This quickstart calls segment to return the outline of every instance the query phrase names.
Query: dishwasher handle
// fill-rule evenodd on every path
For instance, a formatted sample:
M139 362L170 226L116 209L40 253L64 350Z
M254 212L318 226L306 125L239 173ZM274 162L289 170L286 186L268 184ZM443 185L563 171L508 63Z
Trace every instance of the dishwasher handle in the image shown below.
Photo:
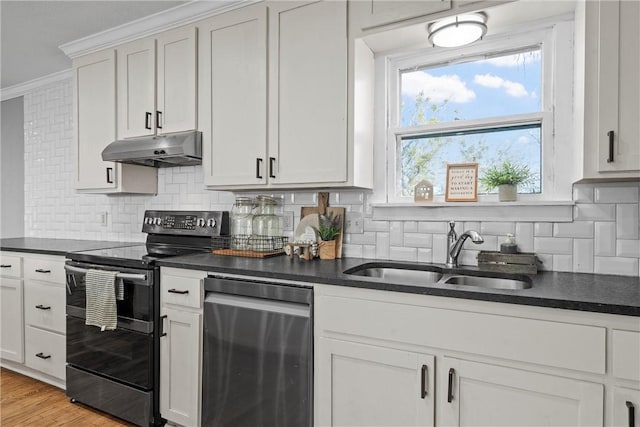
M231 278L216 276L210 276L204 279L205 296L209 293L232 295L285 302L304 304L310 305L313 301L313 289L308 287L293 286L264 281L259 279Z
M235 295L223 294L208 292L205 297L205 307L209 304L214 304L260 311L306 318L311 318L311 311L310 306L306 304L248 297Z

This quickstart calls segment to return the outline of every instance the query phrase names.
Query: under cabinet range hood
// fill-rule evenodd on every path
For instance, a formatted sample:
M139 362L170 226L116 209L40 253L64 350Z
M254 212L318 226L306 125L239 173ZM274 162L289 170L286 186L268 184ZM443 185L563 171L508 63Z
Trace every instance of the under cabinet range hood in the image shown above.
M166 135L134 138L123 140L117 140L108 145L102 152L102 160L141 165L153 167L171 167L197 165L202 164L202 133L198 131L190 131Z

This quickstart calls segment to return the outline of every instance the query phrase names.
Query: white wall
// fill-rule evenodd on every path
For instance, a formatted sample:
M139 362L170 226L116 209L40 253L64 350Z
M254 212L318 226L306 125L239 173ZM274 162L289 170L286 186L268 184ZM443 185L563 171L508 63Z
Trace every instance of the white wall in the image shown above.
M155 196L112 196L75 194L73 187L74 162L71 115L72 92L71 83L67 81L39 89L25 96L25 236L39 237L143 241L145 237L140 231L143 212L147 209L231 209L234 198L233 193L204 191L201 166L159 169L159 194ZM506 233L514 233L522 251L535 251L544 262L544 268L548 270L603 273L640 276L639 183L577 184L573 192L575 203L573 223L529 222L465 222L459 228L479 230L485 238L482 250L497 250ZM331 191L330 205L346 207L348 212L361 212L364 216L364 234L345 234L343 252L344 256L444 263L447 225L444 221L429 221L427 209L423 218L413 221L379 221L374 219L371 205L373 194L367 191ZM283 199L284 210L293 212L297 224L301 206L316 205L315 192L300 191L276 193ZM461 257L463 264L474 264L479 247L468 243ZM109 224L104 228L97 223L97 214L108 211Z
M19 97L1 102L1 106L0 173L0 236L4 238L11 237L19 237L23 236L24 212L24 134L23 97Z

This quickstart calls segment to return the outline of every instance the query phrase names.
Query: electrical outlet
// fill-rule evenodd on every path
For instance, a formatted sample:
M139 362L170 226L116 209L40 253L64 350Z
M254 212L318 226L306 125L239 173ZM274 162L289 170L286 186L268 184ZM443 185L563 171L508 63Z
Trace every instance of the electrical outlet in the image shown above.
M363 217L362 213L358 212L347 212L345 216L345 232L351 234L361 234L364 232L363 227Z
M98 212L97 218L99 223L102 227L106 227L108 224L108 212L104 211L99 213Z
M285 232L289 231L293 231L294 213L291 211L283 211L282 216L282 231Z

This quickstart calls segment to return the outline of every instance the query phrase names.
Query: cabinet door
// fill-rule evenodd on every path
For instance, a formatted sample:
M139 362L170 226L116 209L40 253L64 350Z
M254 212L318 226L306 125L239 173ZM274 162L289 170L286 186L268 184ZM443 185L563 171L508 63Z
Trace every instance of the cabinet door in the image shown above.
M603 425L603 385L516 369L449 358L445 357L438 367L438 424L450 426L523 426L543 425L552 426L592 426Z
M155 112L156 70L155 39L146 39L125 44L117 49L118 113L118 139L151 135L155 134Z
M318 343L316 381L318 381L318 424L324 426L432 426L434 421L434 357L428 355L324 338L319 338Z
M270 104L270 122L268 172L272 184L343 182L347 180L347 8L346 1L322 1L313 3L293 2L278 2L269 6Z
M598 163L600 172L617 171L640 171L640 77L640 25L640 1L599 1L599 15L600 21L598 94L599 122L597 139L598 143ZM609 134L613 130L612 142ZM608 152L612 143L612 153Z
M0 277L0 304L1 308L0 315L0 356L4 359L22 363L24 360L24 331L23 308L23 280Z
M201 382L200 375L200 359L202 351L202 337L201 314L162 308L162 326L164 333L161 337L160 358L160 411L162 416L168 420L186 427L200 425Z
M109 50L85 56L74 61L74 92L75 144L77 148L76 181L76 188L80 190L97 189L115 189L117 185L117 173L119 169L114 162L103 162L101 153L105 147L116 139L116 58L114 50Z
M405 0L366 0L364 1L357 1L352 3L354 9L353 13L358 22L358 26L363 29L372 28L396 22L447 10L451 8L451 0L413 0L409 1Z
M614 387L613 404L612 412L613 414L613 426L618 427L640 427L640 390L618 387Z
M200 71L201 93L200 111L202 115L201 126L203 133L203 160L206 185L237 185L266 183L267 111L267 59L266 6L261 4L216 16L199 25L200 37Z
M156 126L158 135L196 129L197 83L197 52L196 48L197 32L196 27L188 27L162 33L157 37L157 97Z

